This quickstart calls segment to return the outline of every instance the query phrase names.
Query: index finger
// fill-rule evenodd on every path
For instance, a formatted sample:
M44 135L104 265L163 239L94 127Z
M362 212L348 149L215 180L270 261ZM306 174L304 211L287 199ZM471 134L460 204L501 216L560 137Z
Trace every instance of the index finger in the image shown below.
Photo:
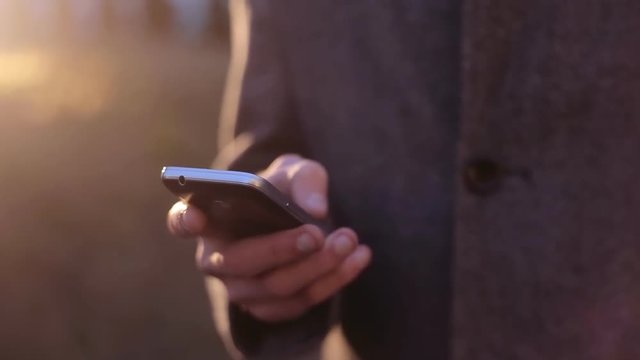
M324 236L322 232L317 226L309 225L304 225L297 228L262 236L233 241L228 243L221 247L215 245L216 239L204 238L205 246L198 262L201 270L210 275L218 277L228 276L237 277L251 277L290 263L307 256L322 247Z
M322 218L326 217L328 209L327 195L328 185L328 176L327 171L323 165L316 161L303 158L297 155L288 154L282 156L275 160L269 168L259 175L262 176L284 193L291 197L294 202L316 218Z

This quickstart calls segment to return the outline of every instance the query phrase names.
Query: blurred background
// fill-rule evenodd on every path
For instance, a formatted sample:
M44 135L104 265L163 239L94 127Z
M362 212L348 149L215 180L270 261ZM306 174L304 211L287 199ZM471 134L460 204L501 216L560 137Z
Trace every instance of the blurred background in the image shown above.
M226 359L213 327L201 277L193 266L194 243L171 238L164 228L164 215L175 198L162 187L159 176L162 165L207 166L215 154L216 125L228 61L228 21L225 1L215 0L0 0L0 227L0 359Z

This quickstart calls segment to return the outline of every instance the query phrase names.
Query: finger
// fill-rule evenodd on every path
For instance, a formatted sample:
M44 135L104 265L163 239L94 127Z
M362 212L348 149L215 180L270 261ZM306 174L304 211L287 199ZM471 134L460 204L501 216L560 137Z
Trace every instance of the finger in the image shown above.
M319 218L326 217L328 209L327 198L328 176L326 169L318 162L311 160L305 159L295 154L287 154L281 156L274 161L265 171L259 174L285 194L289 194L297 204L312 215Z
M296 154L284 154L275 159L267 169L258 174L267 180L279 190L284 193L289 193L289 179L287 171L294 164L302 160L302 157Z
M234 303L253 302L271 300L275 298L284 298L293 295L316 279L336 268L357 246L357 236L352 230L344 228L336 231L327 238L326 245L323 250L290 265L275 270L269 273L261 279L256 277L246 278L236 278L226 277L223 281L227 289L229 301Z
M221 242L215 240L210 238L198 237L197 242L197 247L195 255L195 260L197 268L201 271L206 274L211 265L210 263L220 261L212 254L215 254L222 250Z
M344 228L336 231L327 238L326 245L324 249L298 262L282 268L277 269L263 277L263 286L259 287L267 294L259 294L264 297L268 296L275 297L288 297L294 295L302 289L308 286L315 280L332 271L338 267L346 257L350 255L357 247L357 236L352 230Z
M277 322L295 319L303 314L312 307L325 301L336 294L355 279L371 261L371 250L366 246L360 245L337 269L321 278L311 286L298 295L280 300L265 302L261 302L242 304L244 308L255 317L263 321L270 322Z
M335 294L340 290L357 278L358 275L367 267L370 262L372 257L370 248L365 245L359 245L357 249L348 257L343 262L337 269L318 280L305 290L302 296L305 302L311 306L321 303Z
M324 239L322 232L318 227L311 225L304 225L295 229L279 232L272 234L245 239L228 243L221 249L211 246L205 246L198 263L202 271L213 276L249 277L254 276L295 261L307 256L321 248Z
M326 169L319 163L315 161L304 159L294 164L288 171L288 175L290 180L289 187L289 191L290 195L295 202L314 217L321 218L326 217L328 209L327 193L328 187L328 175Z
M227 292L228 301L232 303L240 304L256 302L263 302L265 301L274 300L270 295L258 277L224 277L222 280Z
M167 226L169 230L174 236L187 237L199 235L205 230L207 223L206 216L201 211L194 207L189 205L181 201L176 203L175 203L169 211L167 217Z
M300 155L291 153L287 153L289 154L284 154L275 159L269 167L270 168L279 168L288 167L298 162L303 159Z

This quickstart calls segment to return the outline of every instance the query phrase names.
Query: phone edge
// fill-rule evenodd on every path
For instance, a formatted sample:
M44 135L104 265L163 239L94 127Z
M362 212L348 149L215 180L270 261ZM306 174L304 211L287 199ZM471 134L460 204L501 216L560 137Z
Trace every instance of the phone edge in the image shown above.
M291 213L302 223L309 223L318 226L326 233L330 233L333 228L329 224L324 221L314 218L292 200L290 199L267 180L255 174L237 171L173 166L164 166L161 172L161 178L163 182L168 181L178 181L182 175L186 180L197 181L215 181L252 187L264 194L277 204Z

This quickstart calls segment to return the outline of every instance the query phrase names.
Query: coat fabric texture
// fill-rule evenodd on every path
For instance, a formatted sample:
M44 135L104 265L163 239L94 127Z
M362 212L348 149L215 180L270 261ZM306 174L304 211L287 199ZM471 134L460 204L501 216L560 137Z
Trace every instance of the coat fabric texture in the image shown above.
M339 312L344 335L354 352L363 359L531 360L536 359L640 359L640 2L634 0L536 1L512 0L403 0L353 1L248 0L232 2L234 44L228 91L223 116L223 134L230 143L221 154L218 166L257 172L282 153L297 153L321 162L329 171L331 216L337 225L351 226L374 252L371 267L340 295ZM275 325L262 324L231 307L231 331L236 345L249 356L282 358L325 333L329 309L325 303L297 321Z

